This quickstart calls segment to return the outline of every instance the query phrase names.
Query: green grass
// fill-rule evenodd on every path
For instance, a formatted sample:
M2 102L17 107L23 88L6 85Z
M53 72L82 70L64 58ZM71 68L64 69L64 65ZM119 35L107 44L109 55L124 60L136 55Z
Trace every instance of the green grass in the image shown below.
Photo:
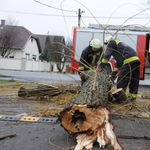
M0 77L6 77L8 76L1 75L0 73Z
M0 84L5 84L14 82L18 82L19 81L13 80L14 79L8 80L0 79Z
M0 79L0 84L5 84L14 82L18 82L12 79L8 80L2 79ZM2 75L0 73L0 77L3 77L1 78L6 77L8 76Z
M10 82L11 81L7 80L0 79L0 84L5 84Z

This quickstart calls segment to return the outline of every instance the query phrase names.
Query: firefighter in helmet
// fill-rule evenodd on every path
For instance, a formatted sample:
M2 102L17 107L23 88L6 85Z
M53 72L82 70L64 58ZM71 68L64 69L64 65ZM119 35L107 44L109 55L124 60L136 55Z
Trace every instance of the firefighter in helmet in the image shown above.
M119 88L123 88L125 92L129 83L129 91L128 100L133 101L137 100L136 99L139 85L140 73L140 61L137 55L135 50L129 46L122 42L113 38L113 36L109 35L111 36L107 36L104 41L104 44L108 44L102 60L101 67L102 69L107 63L111 56L113 56L116 61L115 67L112 73L111 74L112 79L115 80L116 76L116 75L119 71L119 73L117 81L117 89Z
M98 64L99 59L102 53L103 49L101 45L101 41L99 39L95 38L90 41L88 46L82 51L79 64L78 71L80 72L78 72L80 76L82 83L81 81L82 86L85 81L85 76L83 72L89 70L89 67L96 68Z

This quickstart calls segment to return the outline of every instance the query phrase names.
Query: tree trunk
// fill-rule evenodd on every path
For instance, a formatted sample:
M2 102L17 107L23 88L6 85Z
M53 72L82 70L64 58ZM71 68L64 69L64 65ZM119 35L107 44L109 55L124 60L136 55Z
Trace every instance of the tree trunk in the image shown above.
M86 150L87 149L92 149L94 143L97 138L98 143L99 141L100 147L105 145L109 142L107 141L111 141L111 144L114 149L118 150L122 150L122 149L118 143L115 135L113 131L112 132L113 127L109 122L109 115L108 117L109 112L106 108L112 83L111 79L108 77L105 70L101 70L98 74L96 81L96 84L94 92L93 90L94 78L95 74L91 71L86 71L86 77L87 79L83 85L81 90L79 94L77 96L70 100L70 101L60 113L60 117L59 118L61 122L61 124L68 132L71 136L71 137L77 133L78 134L77 139L77 144L75 148L75 150L82 150L84 146Z
M114 103L115 102L122 102L127 100L127 97L123 89L121 88L118 89L113 92L112 93L112 94L115 99Z
M100 105L106 107L108 100L110 90L112 85L112 81L111 80L106 73L106 71L104 70L99 71L98 74L96 81L95 91L92 90L93 88L94 79L95 73L89 70L87 71L83 71L85 72L84 75L86 74L86 82L84 83L80 92L77 96L70 100L70 102L66 105L64 109L68 108L74 105L74 104L78 104L85 105L83 104L92 105Z
M18 92L18 96L21 97L26 97L37 96L35 97L39 96L43 96L47 95L52 96L60 94L60 91L58 87L50 86L46 86L44 85L40 86L42 85L39 86L35 89L26 89L23 87L22 86Z
M67 85L68 86L61 86L57 87L50 85L40 85L36 88L28 89L26 89L23 87L20 88L18 92L18 96L21 97L36 97L37 100L48 99L50 97L51 97L64 93L68 92L71 93L79 93L77 92L81 90L81 88L79 87L75 87Z

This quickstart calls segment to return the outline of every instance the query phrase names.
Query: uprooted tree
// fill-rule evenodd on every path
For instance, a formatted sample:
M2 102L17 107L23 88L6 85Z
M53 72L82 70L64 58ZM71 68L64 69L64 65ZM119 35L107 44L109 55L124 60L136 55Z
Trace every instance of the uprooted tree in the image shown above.
M108 142L111 142L112 147L116 150L122 150L121 146L118 143L115 135L113 131L113 127L111 123L109 121L109 112L106 107L107 105L108 99L110 95L110 91L112 84L112 83L111 79L107 75L105 70L102 70L98 72L97 71L97 75L95 89L94 91L93 88L95 73L91 71L86 71L86 82L84 83L80 92L77 96L70 100L70 101L60 113L59 120L60 118L61 124L70 135L71 137L75 135L76 134L78 134L77 139L77 144L75 148L75 150L82 150L83 148L88 149L92 149L93 145L93 143L97 140L98 141L100 146L104 147Z

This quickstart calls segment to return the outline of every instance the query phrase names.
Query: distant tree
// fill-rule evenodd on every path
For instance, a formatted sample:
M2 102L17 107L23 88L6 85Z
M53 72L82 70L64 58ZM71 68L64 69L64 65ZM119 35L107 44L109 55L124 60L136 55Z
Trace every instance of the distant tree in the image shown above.
M64 67L64 56L65 58L63 51L64 53L64 49L62 45L61 45L57 43L62 43L61 39L63 39L59 36L55 36L54 39L52 46L52 52L51 50L52 57L57 66L58 71L61 72L62 72L62 71Z
M7 25L0 29L0 53L1 57L7 57L12 53L17 50L14 48L18 46L17 45L21 42L22 42L22 39L19 38L19 32L16 30L15 25L16 27L16 22L14 21L11 20L13 19L10 19L7 21L6 22Z
M67 61L68 56L71 56L71 52L67 47L67 45L63 45L62 37L60 36L55 36L54 39L52 46L52 50L51 54L52 52L52 57L54 61L55 61L57 65L57 69L60 71L58 72L62 72L65 65L66 59ZM69 43L68 41L67 44ZM70 44L69 46L71 46Z
M70 48L67 50L67 52L69 54L69 56L71 56L72 55L72 51L71 50L72 50L72 39L69 38L66 40L66 46L67 46L67 48ZM70 57L71 58L71 57Z
M43 52L40 56L39 58L40 60L44 60L48 62L49 61L53 61L52 58L51 54L52 44L50 40L49 34L46 38L44 51Z
M58 71L61 72L62 72L65 65L66 60L69 58L71 62L71 54L72 44L71 40L67 40L66 45L64 45L65 43L65 41L63 37L61 36L54 36L54 38L53 42L51 41L50 40L49 34L46 38L44 51L43 52L40 56L39 59L41 60L50 61L54 61L56 63Z

